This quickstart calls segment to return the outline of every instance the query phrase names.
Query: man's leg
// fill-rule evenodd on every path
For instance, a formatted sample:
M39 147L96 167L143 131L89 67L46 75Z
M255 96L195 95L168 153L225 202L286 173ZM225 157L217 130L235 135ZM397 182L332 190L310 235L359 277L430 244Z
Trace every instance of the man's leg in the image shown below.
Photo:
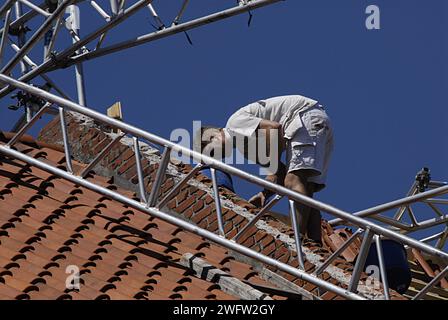
M319 243L322 243L321 217L321 214L319 210L314 208L310 208L308 221L307 228L308 226L307 233L308 237L313 240ZM309 183L309 189L312 193L311 197L312 197L315 191L315 184L313 183Z
M284 184L286 188L290 189L296 192L300 193L309 197L312 197L314 191L310 188L311 184L308 183L308 178L316 175L316 170L301 169L303 170L297 170L287 173ZM308 228L310 216L310 212L311 208L303 204L296 202L296 206L298 213L299 231L303 236L308 234Z

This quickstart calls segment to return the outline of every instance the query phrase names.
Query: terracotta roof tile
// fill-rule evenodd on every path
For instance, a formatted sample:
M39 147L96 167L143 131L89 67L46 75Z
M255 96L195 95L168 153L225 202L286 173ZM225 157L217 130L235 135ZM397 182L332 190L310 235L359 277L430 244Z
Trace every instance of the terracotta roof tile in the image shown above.
M226 257L226 250L211 244L194 235L181 231L176 227L106 198L96 193L16 161L0 161L0 185L3 191L0 200L0 218L4 231L0 236L0 261L1 269L0 298L43 299L225 299L236 298L212 286L210 282L191 276L192 272L177 263L183 253L201 251L218 263ZM65 288L66 268L69 264L78 266L81 273L81 291L69 290ZM40 150L17 144L22 149L34 156L45 156L46 161L63 163L65 157L58 151L46 148ZM249 266L235 263L236 273L246 276L250 270ZM95 182L100 181L104 186L115 189L110 180L95 176ZM127 195L135 196L134 192L122 191Z

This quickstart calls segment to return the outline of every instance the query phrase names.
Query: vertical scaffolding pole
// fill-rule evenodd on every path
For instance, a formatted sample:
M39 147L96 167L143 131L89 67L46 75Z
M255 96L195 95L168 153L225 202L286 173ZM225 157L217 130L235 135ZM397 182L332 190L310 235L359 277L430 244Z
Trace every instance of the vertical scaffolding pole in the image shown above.
M76 83L78 99L78 103L82 106L86 106L85 82L84 77L83 67L82 63L76 63L75 66L75 71ZM70 13L70 28L73 32L73 44L76 44L78 42L80 30L80 14L79 7L75 5L70 5L68 9ZM77 50L75 54L80 54L82 50Z
M296 250L299 263L300 267L304 270L305 270L305 264L304 260L302 247L301 242L302 244L300 233L299 223L297 215L297 211L295 203L293 200L289 200L289 204L291 220L294 233L294 237L296 246Z
M119 5L118 4L118 0L110 0L111 11L113 16L117 15L118 11L119 11L118 9Z
M26 42L26 33L24 29L23 25L18 28L20 28L19 32L17 36L18 40L18 45L21 49ZM22 5L23 4L18 1L14 3L15 16L17 20L18 19L22 16ZM27 73L28 69L26 65L23 61L20 61L22 75Z

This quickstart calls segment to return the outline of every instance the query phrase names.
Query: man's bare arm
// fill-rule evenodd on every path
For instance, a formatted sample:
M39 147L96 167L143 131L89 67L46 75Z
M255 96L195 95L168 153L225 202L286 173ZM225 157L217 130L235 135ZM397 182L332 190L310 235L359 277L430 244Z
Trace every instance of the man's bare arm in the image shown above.
M284 136L282 127L280 123L268 120L262 120L259 125L259 129L262 129L265 137L264 141L266 141L266 149L269 159L274 159L277 161L276 172L266 177L267 181L281 185L284 185L284 181L286 174L286 169L285 165L281 161L281 154L285 148L286 142ZM257 194L248 201L260 208L264 203L266 198L275 193L265 188L263 191ZM276 138L276 151L271 144L271 138ZM266 166L266 164L262 164L257 161L261 166ZM271 152L275 152L278 153L274 156ZM257 137L260 138L260 135L257 134Z

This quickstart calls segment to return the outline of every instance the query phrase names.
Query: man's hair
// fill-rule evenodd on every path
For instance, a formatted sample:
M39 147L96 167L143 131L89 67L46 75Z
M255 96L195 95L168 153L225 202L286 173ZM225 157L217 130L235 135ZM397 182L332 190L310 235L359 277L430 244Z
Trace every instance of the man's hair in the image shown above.
M197 130L194 141L194 146L195 151L202 153L204 149L210 142L209 140L203 140L204 136L207 137L206 133L208 129L209 130L221 130L222 128L214 126L207 125L203 125L199 130Z

